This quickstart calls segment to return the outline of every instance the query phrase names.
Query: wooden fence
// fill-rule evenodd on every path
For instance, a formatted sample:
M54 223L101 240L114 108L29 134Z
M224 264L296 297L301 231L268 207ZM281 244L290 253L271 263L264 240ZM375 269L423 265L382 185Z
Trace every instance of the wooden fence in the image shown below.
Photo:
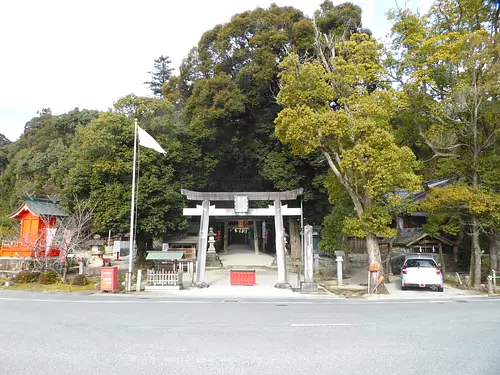
M177 271L155 270L147 270L147 286L178 286L182 281L182 270Z

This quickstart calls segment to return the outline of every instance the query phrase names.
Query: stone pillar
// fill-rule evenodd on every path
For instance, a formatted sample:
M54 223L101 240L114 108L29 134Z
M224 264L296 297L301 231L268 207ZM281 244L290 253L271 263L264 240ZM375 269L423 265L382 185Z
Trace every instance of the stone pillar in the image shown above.
M259 255L259 240L257 222L255 219L253 222L253 230L254 242L254 246L255 254L258 255Z
M343 251L335 251L336 260L337 264L337 274L338 286L342 286L343 284L343 277L342 273L343 269L343 257L345 256L345 252Z
M304 229L305 250L304 269L304 282L313 282L313 269L314 271L313 264L313 228L311 225L307 225Z
M301 244L299 227L299 223L295 217L290 216L289 219L290 245L292 262L296 264L296 263L300 263L302 257L301 250Z
M314 282L313 275L314 271L313 264L313 227L310 225L306 225L304 228L304 241L305 245L304 264L304 281L301 285L301 291L306 292L314 291L318 290L318 284Z
M198 239L196 277L196 286L200 288L205 288L209 286L205 281L205 272L207 252L208 231L209 219L209 213L210 201L205 199L202 203L202 213L201 218L199 235Z
M215 240L215 233L213 232L213 228L209 228L208 238L208 242L209 246L207 252L206 266L211 267L222 267L222 263L219 257L216 252L214 245L216 241Z
M229 231L229 224L228 222L224 222L224 254L227 254L228 252Z
M278 283L274 285L276 288L287 289L291 289L291 285L287 281L285 253L284 237L283 216L282 218L281 202L278 198L274 201L275 215L275 223L276 253L276 257L278 269Z
M262 251L265 252L266 252L266 222L264 221L262 221Z

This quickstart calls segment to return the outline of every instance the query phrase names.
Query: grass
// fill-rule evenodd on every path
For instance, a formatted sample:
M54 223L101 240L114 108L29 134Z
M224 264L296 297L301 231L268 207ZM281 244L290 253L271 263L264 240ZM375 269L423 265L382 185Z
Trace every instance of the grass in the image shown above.
M43 285L38 283L13 283L7 287L3 285L6 279L0 280L3 281L0 289L5 290L10 290L33 291L52 291L71 292L94 291L94 284L100 280L89 278L89 283L84 286L76 286L68 284L59 283L47 285Z
M8 287L2 286L1 285L0 289L13 290L36 291L53 291L76 292L94 290L94 285L90 284L85 286L74 286L72 285L59 283L50 285L44 285L36 283L28 283L26 284L14 284Z

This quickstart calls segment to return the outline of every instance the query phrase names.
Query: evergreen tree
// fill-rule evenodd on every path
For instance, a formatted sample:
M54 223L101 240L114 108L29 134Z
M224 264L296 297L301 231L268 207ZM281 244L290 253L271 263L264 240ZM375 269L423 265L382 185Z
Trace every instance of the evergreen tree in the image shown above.
M154 60L154 71L147 72L151 75L151 80L144 83L148 85L153 93L155 95L163 98L163 90L164 86L168 81L172 75L173 68L170 68L171 61L168 56L161 55L159 58Z

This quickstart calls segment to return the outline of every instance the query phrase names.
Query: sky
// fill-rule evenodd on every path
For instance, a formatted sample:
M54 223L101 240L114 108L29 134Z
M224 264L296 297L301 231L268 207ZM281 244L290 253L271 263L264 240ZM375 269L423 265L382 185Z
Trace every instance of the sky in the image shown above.
M171 58L173 68L177 69L192 47L196 45L204 32L212 29L215 25L228 22L234 14L260 7L267 8L273 2L282 6L292 6L311 16L323 0L188 0L178 1L156 0L15 0L0 2L0 132L13 142L22 134L25 124L43 108L51 108L53 114L60 114L76 108L106 111L119 98L132 93L139 95L151 95L149 88L143 83L149 79L148 72L153 69L153 61L161 55L167 55ZM372 30L375 37L382 38L389 33L391 25L386 19L386 12L395 6L397 0L350 0L363 8L363 26ZM427 11L430 0L408 0L409 7ZM333 0L334 4L341 4L342 0ZM406 0L398 0L401 5Z

